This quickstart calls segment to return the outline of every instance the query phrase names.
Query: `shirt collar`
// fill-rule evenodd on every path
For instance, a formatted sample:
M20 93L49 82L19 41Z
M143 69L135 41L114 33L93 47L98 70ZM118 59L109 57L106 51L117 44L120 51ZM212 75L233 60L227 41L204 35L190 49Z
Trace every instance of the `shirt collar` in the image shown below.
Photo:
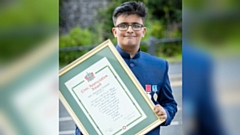
M116 45L116 48L117 50L123 58L126 58L131 59L130 54L126 52L125 52L121 49L119 45ZM140 57L140 51L141 53L140 48L138 51L132 59L136 59Z

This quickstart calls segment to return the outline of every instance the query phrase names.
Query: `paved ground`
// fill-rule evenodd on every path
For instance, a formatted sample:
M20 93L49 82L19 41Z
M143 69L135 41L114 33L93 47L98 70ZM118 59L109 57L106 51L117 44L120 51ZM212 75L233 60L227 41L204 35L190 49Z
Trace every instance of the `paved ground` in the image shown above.
M180 63L173 63L169 64L169 75L171 82L173 93L174 96L178 104L178 111L170 126L165 127L161 127L161 135L182 135L182 82L181 84L182 78L182 64ZM72 119L62 104L60 100L59 102L59 135L74 135L75 131L75 125Z

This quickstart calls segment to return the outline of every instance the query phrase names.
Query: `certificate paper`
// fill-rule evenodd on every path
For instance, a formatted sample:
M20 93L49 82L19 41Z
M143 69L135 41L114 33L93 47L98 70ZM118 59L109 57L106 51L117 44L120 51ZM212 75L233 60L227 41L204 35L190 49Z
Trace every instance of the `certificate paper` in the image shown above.
M106 57L104 57L89 67L66 82L64 83L72 95L91 123L95 129L99 134L105 135L122 134L132 127L145 119L146 115L139 105L135 100L108 60Z

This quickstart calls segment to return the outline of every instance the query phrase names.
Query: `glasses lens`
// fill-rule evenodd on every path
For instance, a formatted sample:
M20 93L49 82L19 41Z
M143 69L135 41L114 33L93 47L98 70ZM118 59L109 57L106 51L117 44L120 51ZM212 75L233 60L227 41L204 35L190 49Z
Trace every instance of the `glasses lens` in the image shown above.
M126 31L130 25L132 27L132 29L138 31L136 30L141 30L142 27L144 27L140 24L131 24L133 25L123 24L119 24L117 27L120 29L118 30L125 31Z
M127 24L122 24L118 25L119 30L127 30L128 26Z
M141 30L142 26L143 25L137 24L133 24L132 26L133 30Z

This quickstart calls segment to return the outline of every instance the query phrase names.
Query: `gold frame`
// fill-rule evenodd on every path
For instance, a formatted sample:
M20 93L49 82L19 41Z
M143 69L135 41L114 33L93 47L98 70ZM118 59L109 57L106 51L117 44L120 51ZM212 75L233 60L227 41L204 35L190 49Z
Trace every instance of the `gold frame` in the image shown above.
M115 48L111 41L109 39L107 40L90 51L81 57L77 59L59 71L59 78L64 74L66 73L78 65L106 47L109 47L121 65L122 67L126 72L143 97L152 110L154 112L153 109L154 109L154 105L151 100L147 97L146 93L142 92L144 91L142 87L138 81L135 76L122 58ZM84 135L89 135L86 128L84 127L82 123L78 118L63 95L59 89L59 94L61 102L62 102L66 109L69 113L71 117L72 117L76 124ZM155 127L159 125L165 121L166 120L162 120L154 113L156 117L158 118L156 121L147 126L143 129L138 132L137 135L145 134L147 133Z

